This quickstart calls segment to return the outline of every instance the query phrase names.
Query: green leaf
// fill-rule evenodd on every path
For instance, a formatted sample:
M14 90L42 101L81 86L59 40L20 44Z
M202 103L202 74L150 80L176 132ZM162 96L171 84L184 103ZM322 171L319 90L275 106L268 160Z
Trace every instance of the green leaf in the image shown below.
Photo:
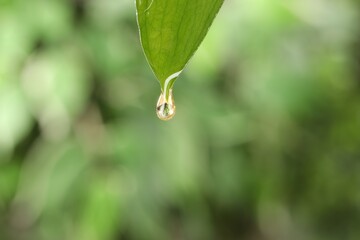
M141 40L144 51L148 61L152 69L159 81L163 92L167 93L180 73L200 45L220 8L224 0L136 0L137 14Z

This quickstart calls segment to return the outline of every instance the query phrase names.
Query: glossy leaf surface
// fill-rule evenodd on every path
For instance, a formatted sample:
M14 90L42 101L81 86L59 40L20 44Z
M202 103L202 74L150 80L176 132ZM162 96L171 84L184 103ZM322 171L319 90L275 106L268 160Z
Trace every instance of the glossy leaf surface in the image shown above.
M172 86L175 80L179 75L189 60L198 48L222 5L223 0L136 0L137 14L141 40L144 51L149 63L160 83L162 90L167 92Z

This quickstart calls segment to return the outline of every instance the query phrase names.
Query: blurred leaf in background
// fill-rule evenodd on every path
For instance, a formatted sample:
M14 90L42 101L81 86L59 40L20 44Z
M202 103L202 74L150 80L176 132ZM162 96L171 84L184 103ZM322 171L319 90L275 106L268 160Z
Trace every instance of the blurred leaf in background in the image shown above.
M204 42L176 86L178 113L174 121L166 123L158 121L154 113L154 103L159 92L157 83L143 56L136 24L134 1L92 0L0 0L0 240L11 240L111 240L115 239L154 240L168 239L221 240L245 239L278 240L298 239L355 240L360 238L360 85L360 67L359 2L350 0L256 0L226 1Z

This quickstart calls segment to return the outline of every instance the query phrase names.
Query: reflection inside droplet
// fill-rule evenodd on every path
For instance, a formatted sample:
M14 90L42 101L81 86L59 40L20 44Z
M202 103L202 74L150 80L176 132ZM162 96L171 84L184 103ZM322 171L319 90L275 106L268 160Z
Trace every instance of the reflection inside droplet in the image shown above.
M165 121L169 120L173 118L176 112L176 108L172 92L172 90L171 88L166 99L165 93L161 93L157 103L156 111L158 118L164 121Z

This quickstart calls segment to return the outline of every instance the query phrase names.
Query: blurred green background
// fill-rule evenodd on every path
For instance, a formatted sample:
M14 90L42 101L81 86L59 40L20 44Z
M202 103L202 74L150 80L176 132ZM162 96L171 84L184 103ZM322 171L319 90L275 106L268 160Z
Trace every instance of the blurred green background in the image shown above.
M144 57L139 40L133 0L0 0L0 240L7 240L255 240L359 240L360 236L360 49L359 19L360 5L356 0L227 0L203 44L175 85L174 93L178 111L174 119L168 123L157 120L155 107L160 88Z

